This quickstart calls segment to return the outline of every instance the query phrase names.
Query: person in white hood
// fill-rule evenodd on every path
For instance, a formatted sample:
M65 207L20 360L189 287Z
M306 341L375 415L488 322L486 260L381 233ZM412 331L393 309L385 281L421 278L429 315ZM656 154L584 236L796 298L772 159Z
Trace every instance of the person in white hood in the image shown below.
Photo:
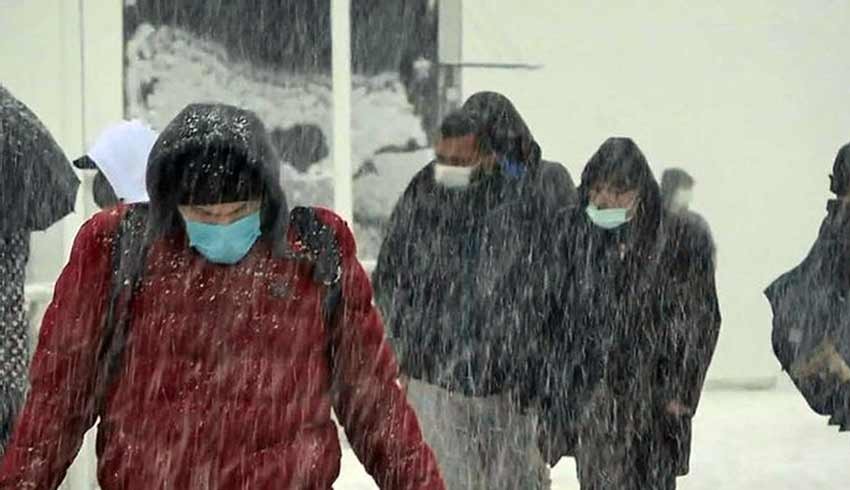
M99 136L86 154L73 162L76 167L82 169L94 169L98 170L93 183L93 191L96 204L103 209L120 203L131 204L148 202L149 198L147 193L145 179L148 157L158 135L154 130L139 120L132 120L122 122L107 128Z

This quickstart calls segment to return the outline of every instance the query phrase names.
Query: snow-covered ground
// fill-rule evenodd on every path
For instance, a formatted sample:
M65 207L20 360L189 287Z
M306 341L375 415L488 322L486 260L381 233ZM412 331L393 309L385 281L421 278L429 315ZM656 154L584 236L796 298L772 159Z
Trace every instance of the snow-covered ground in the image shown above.
M162 129L186 104L194 102L219 102L237 105L256 112L271 130L276 127L286 128L298 123L312 123L320 127L331 145L333 140L332 121L332 83L328 74L298 74L270 71L230 59L222 45L199 39L182 29L142 24L128 41L126 47L126 74L127 116L145 120L156 129ZM354 215L364 217L364 223L354 223L362 257L374 258L379 244L379 227L375 224L386 220L397 197L408 183L398 176L411 176L411 160L417 170L429 160L418 153L374 156L377 150L390 145L403 146L412 141L417 145L425 145L426 138L397 74L387 73L371 77L353 76L352 97L352 164L356 171L365 160L372 159L380 166L380 173L354 182ZM291 204L332 206L333 202L332 162L328 157L307 173L301 173L287 165L283 166L282 183ZM398 173L389 167L396 164L405 167Z
M768 391L707 391L703 396L699 414L695 421L691 475L679 480L678 489L683 490L835 490L850 488L850 436L826 425L826 419L813 414L793 388L784 387ZM336 487L348 490L372 490L377 488L351 451L347 450L343 457L343 471ZM553 489L578 490L573 459L564 459L552 470Z

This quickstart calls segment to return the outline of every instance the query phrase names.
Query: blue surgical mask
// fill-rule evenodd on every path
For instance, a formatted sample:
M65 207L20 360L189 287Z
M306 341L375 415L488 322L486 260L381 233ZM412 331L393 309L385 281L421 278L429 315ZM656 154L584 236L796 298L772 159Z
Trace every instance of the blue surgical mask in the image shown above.
M586 212L592 223L601 228L608 230L612 230L620 227L629 222L632 218L628 216L630 209L625 208L600 209L595 205L591 204L586 208Z
M208 260L213 263L230 265L235 264L244 258L261 235L260 224L260 213L258 211L226 225L205 223L186 219L185 223L191 246L204 256Z

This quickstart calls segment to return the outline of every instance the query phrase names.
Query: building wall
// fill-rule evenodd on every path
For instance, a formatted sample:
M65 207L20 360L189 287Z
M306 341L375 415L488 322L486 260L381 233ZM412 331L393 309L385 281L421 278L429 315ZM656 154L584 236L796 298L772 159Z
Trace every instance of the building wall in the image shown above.
M37 113L71 160L80 156L99 131L109 124L120 120L123 114L123 86L121 2L106 0L1 0L0 5L0 82ZM90 175L80 175L84 181L75 213L45 232L33 235L28 281L35 283L49 283L55 279L66 259L74 234L84 219L94 208L88 195Z
M79 9L76 1L58 0L6 0L0 3L0 82L25 103L40 117L60 145L70 156L81 151L82 122L81 117L81 70L79 22ZM64 262L67 245L64 235L65 230L74 227L73 218L62 221L46 232L34 234L28 279L35 282L52 281Z
M668 166L682 166L697 178L695 207L710 221L719 249L718 285L724 320L718 351L710 375L713 380L768 381L780 371L770 348L771 311L761 292L770 281L802 259L816 236L828 194L828 177L836 150L850 139L850 111L846 110L850 88L850 53L846 27L850 18L850 2L817 2L817 7L803 0L770 0L699 2L651 1L564 2L560 0L464 0L464 62L514 62L521 59L544 65L537 71L465 69L463 87L467 95L482 89L501 90L514 100L539 138L547 158L564 162L577 180L585 162L606 137L617 135L633 136L651 161L657 176Z
M119 121L123 114L122 59L122 2L113 0L0 0L0 82L25 103L40 117L71 160L80 156L91 141L106 125ZM37 330L41 315L51 295L51 286L65 262L77 230L85 218L95 210L90 195L90 175L80 175L83 181L75 212L46 231L33 234L27 280L30 299L30 316L33 330ZM70 490L92 489L95 483L93 432L88 435L78 458L70 470L63 488Z

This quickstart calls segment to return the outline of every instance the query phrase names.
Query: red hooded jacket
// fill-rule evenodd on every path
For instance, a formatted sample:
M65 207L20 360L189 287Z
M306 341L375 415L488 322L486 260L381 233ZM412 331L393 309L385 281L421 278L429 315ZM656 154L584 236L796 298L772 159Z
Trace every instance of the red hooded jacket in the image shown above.
M382 489L444 489L434 457L422 438L417 420L397 382L398 366L372 302L372 288L356 257L354 239L345 223L331 211L318 209L316 217L335 232L342 258L342 300L333 326L324 324L322 306L325 287L312 280L310 263L274 256L266 243L259 240L245 259L233 266L211 264L189 247L184 231L155 240L148 253L143 280L130 305L131 326L120 369L105 400L97 437L98 479L103 490L209 489L213 490L330 489L339 474L341 451L331 411L333 407L359 458ZM61 482L91 424L96 372L96 353L110 296L112 243L124 210L114 209L97 214L79 231L69 262L56 284L54 297L43 321L38 347L31 368L31 391L0 470L0 489L56 489ZM290 231L289 244L299 247Z

